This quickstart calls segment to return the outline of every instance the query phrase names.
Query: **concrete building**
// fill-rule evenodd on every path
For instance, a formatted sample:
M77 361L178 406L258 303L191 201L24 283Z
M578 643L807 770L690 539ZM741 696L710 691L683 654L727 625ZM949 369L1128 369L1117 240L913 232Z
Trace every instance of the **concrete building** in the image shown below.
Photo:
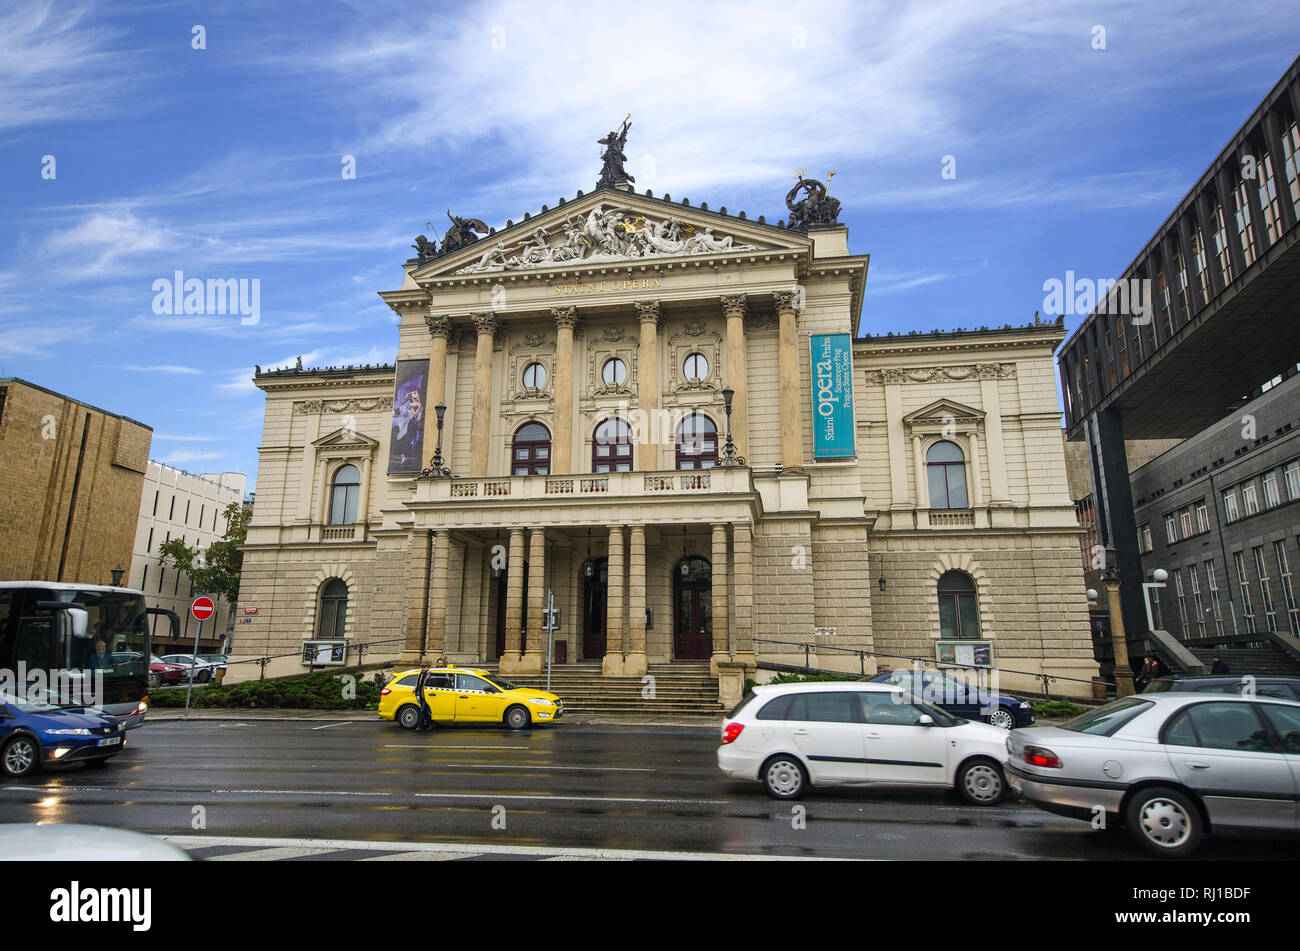
M195 624L188 611L195 593L190 579L174 569L163 566L158 554L160 545L176 536L189 546L204 549L223 536L227 527L222 514L228 504L242 502L248 477L234 472L197 475L149 460L140 497L128 583L144 592L149 606L174 610L181 619L181 640L171 641L169 625L157 616L150 622L155 654L194 652ZM232 606L216 598L217 614L204 624L199 653L221 653L232 629Z
M19 379L0 378L0 456L6 463L0 470L0 578L111 584L113 568L129 568L137 513L152 434L151 427Z
M236 644L236 655L303 654L273 662L267 674L354 657L347 645L382 640L367 656L444 657L456 663L499 663L503 673L527 676L543 669L546 636L541 626L548 592L561 612L564 658L608 677L639 677L658 665L694 666L717 678L724 703L760 662L803 662L806 647L818 667L852 670L905 666L908 656L992 663L1003 670L1002 685L1033 689L1036 672L1086 680L1098 672L1091 652L1074 506L1067 486L1052 352L1065 336L1062 322L966 331L856 336L868 268L818 183L802 182L787 198L791 219L778 225L611 186L546 209L468 246L453 234L405 263L402 287L381 295L400 317L397 365L256 372L267 402L255 509L246 547L241 601L260 608ZM1052 692L1087 693L1088 685L1062 679ZM794 201L802 187L821 204Z
M1300 375L1294 368L1267 384L1220 421L1135 470L1131 480L1144 577L1161 567L1170 574L1165 588L1151 591L1155 626L1177 636L1200 654L1216 647L1262 646L1269 639L1249 636L1271 631L1293 639L1300 635L1300 603L1297 599L1300 565Z

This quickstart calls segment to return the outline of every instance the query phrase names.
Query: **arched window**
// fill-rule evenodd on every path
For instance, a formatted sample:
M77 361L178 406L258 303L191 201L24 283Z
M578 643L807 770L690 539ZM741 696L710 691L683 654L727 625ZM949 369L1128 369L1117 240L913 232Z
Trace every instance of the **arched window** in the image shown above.
M624 472L631 471L632 461L631 429L625 421L613 416L601 422L595 429L592 450L592 473Z
M700 382L708 377L709 365L707 358L701 353L696 352L688 355L684 361L683 372L686 379L692 382Z
M937 590L939 604L941 638L979 638L979 621L976 589L973 579L962 571L945 572L938 581Z
M964 459L961 449L952 442L940 441L931 446L926 455L930 509L963 509L968 507Z
M332 482L329 524L351 524L356 523L360 485L359 469L351 464L340 467L335 474Z
M323 588L321 595L318 634L318 639L337 640L345 638L345 631L348 591L347 584L338 578L330 580Z
M677 470L710 469L716 464L718 443L716 426L710 418L700 413L693 413L684 418L678 427L676 441L676 466Z
M515 433L512 445L512 466L511 471L513 475L545 475L550 473L550 460L551 434L545 426L536 422L530 422L520 427Z
M606 360L602 367L602 381L608 387L620 386L625 382L627 373L626 365L622 359L616 357Z
M525 389L532 391L540 391L545 387L547 379L547 372L544 365L534 361L526 366L523 373L523 382Z

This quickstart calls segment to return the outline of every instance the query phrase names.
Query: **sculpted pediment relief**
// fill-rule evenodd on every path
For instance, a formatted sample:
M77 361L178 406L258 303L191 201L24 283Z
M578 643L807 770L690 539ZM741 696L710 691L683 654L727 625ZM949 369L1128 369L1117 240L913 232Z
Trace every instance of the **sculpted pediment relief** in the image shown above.
M344 428L340 428L312 442L312 446L319 450L324 449L349 449L362 450L368 452L379 446L378 441L361 433Z
M789 251L801 247L797 241L762 240L762 230L769 226L723 218L711 221L709 214L691 214L691 207L676 208L654 200L605 191L541 215L531 231L516 227L473 243L472 249L464 249L437 262L437 271L422 272L419 276L487 274L662 258L771 250Z
M904 416L903 421L908 426L931 424L942 424L948 421L973 422L983 420L985 413L981 410L970 407L954 400L943 398Z

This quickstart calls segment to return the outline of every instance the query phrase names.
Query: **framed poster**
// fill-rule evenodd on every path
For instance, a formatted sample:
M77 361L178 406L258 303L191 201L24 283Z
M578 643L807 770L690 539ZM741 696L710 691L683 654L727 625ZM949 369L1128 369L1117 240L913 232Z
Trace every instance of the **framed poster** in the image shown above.
M971 667L989 668L993 667L994 653L991 641L958 640L943 640L935 642L936 664L961 665Z
M812 393L813 401L814 459L841 459L854 457L855 453L852 372L851 335L847 333L815 334L810 335Z
M422 468L425 415L424 409L426 393L428 365L427 360L397 360L396 367L388 474L418 473Z

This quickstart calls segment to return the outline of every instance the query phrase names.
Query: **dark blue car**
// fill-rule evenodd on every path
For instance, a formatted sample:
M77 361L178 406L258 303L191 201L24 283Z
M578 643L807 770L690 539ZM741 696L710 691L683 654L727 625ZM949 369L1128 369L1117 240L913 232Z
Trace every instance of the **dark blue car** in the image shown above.
M902 669L878 674L872 681L900 685L918 698L956 716L977 721L984 721L1001 728L1008 729L1034 724L1035 718L1031 704L1017 697L991 691L940 671L928 670Z
M31 698L22 698L11 692L0 691L0 767L6 776L23 777L42 766L76 762L102 764L122 750L125 744L125 731L116 717L99 711L93 707L64 705Z

